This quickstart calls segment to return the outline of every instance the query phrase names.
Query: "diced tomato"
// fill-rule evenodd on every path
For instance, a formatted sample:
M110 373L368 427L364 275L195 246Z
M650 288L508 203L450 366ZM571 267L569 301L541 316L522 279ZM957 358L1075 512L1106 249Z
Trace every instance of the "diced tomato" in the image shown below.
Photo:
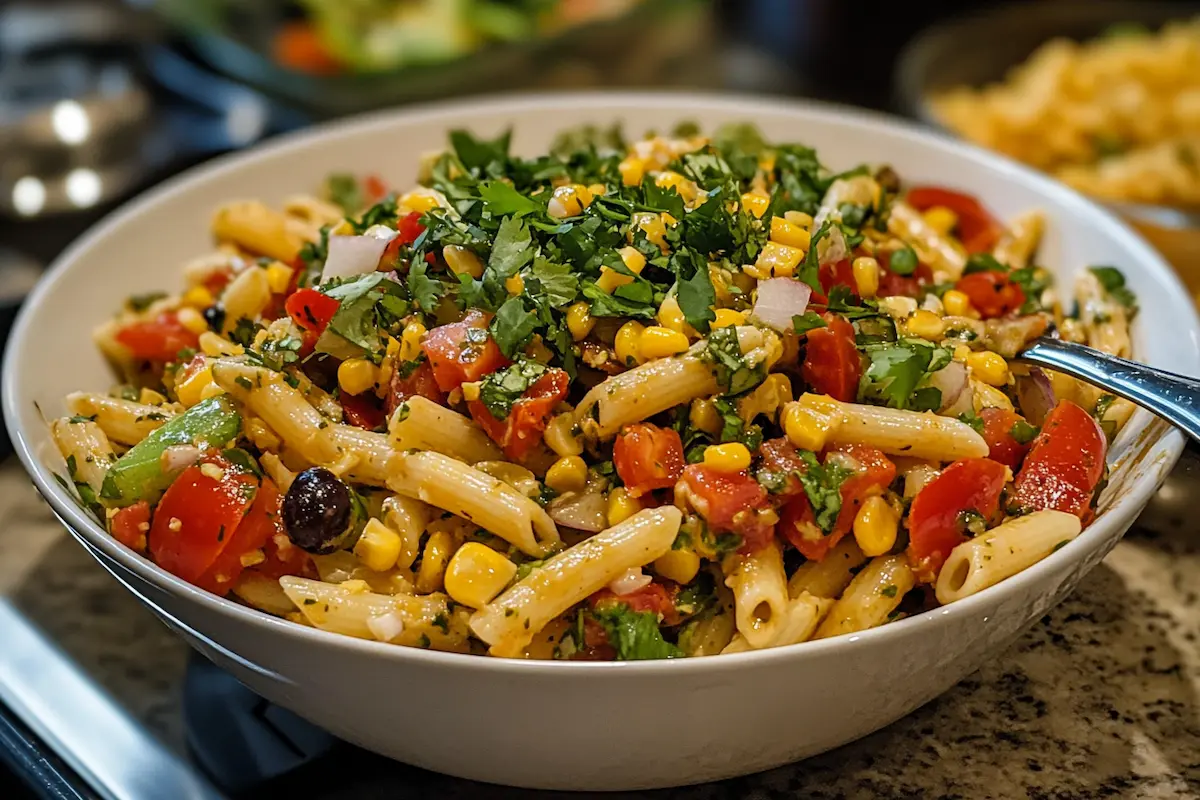
M175 386L177 387L181 385L198 372L204 369L207 363L206 357L202 353L197 353L193 358L179 366L175 374Z
M285 305L286 311L296 325L306 331L311 331L319 335L324 330L338 310L341 302L312 288L304 288L296 291L287 298Z
M371 431L381 428L387 421L383 402L376 397L373 392L366 392L358 395L352 395L342 394L339 399L342 406L346 422L351 425Z
M317 28L309 21L295 20L283 24L278 30L272 43L272 54L276 62L284 67L301 72L317 75L333 75L342 71L343 65L331 52L325 44Z
M897 296L918 297L922 292L922 287L931 282L933 275L931 268L927 264L919 263L911 275L904 276L891 271L889 263L890 257L881 258L881 268L878 295L882 297Z
M615 661L617 654L616 649L610 644L604 627L589 615L584 617L584 639L583 648L571 656L572 660L591 661Z
M1040 433L1035 439L1014 484L1016 504L1027 510L1053 509L1085 517L1089 511L1093 494L1104 473L1107 442L1100 425L1084 409L1069 401L1061 400L1047 417Z
M967 275L957 281L956 288L967 295L982 317L988 319L1002 316L1017 311L1024 303L1027 298L1019 285L1011 281L1005 273L997 270L991 270Z
M207 461L222 472L219 479L206 475L202 465L195 465L184 470L167 490L155 512L149 536L149 548L155 562L168 571L194 584L215 561L231 538L253 500L259 480L221 458L212 458Z
M439 389L429 362L423 360L417 368L406 375L402 374L404 365L399 363L393 371L384 405L385 414L389 418L406 399L416 396L422 396L444 406L446 399L444 393Z
M998 408L984 408L980 415L984 423L983 436L989 447L989 458L1013 469L1017 470L1030 447L1030 443L1021 444L1013 435L1013 427L1026 421L1022 416L1011 410Z
M363 178L362 183L362 187L366 201L370 204L376 203L388 194L388 187L379 175L371 174Z
M437 327L429 331L424 338L422 347L430 364L439 389L444 392L449 392L460 387L462 383L475 381L512 363L502 354L494 339L486 332L491 316L472 309L462 321Z
M856 346L853 326L841 316L827 312L823 316L828 325L810 331L806 334L807 342L806 356L802 366L802 377L815 391L843 402L851 402L856 400L861 369L860 357Z
M773 535L773 526L763 522L757 511L768 507L766 490L745 472L729 473L717 471L699 464L692 464L684 469L682 477L691 495L694 508L706 521L713 533L730 532L744 537L741 552L748 553L760 549L768 543Z
M287 575L315 578L320 577L315 565L309 554L292 543L284 532L270 535L263 548L266 560L249 570L274 579Z
M896 466L878 449L863 445L839 445L828 452L841 454L840 460L853 464L857 473L843 480L840 487L841 507L832 529L828 534L820 530L806 495L801 493L792 498L780 512L780 533L786 538L809 560L820 561L851 529L862 503L868 498L883 493L895 478ZM828 454L825 463L830 463Z
M772 494L776 497L787 498L803 493L803 488L797 475L806 471L807 464L801 459L795 446L787 438L781 437L764 441L760 447L761 468L772 473L788 476L781 490Z
M219 294L232 280L233 276L233 270L229 267L223 267L212 272L203 280L203 284L214 296Z
M273 535L284 533L281 511L282 496L274 482L267 478L263 478L253 503L242 520L227 539L227 543L208 569L196 582L199 586L217 594L225 595L246 568L242 558L265 547Z
M553 409L566 398L569 387L569 377L564 370L551 369L529 387L526 391L513 405L507 418L501 420L496 418L482 401L476 400L468 402L468 408L472 416L491 438L499 444L510 459L521 460L539 440Z
M997 516L1001 494L1009 471L1003 464L985 457L955 461L926 485L915 497L911 506L908 523L910 541L908 551L909 560L920 581L934 583L946 558L954 547L966 540L965 532L967 522L964 512L975 512L988 524Z
M656 489L672 487L677 482L685 466L683 444L677 431L647 423L641 423L626 426L614 442L613 460L615 468L630 495L637 497Z
M110 520L109 525L111 534L117 541L136 552L144 553L146 550L151 512L148 502L143 500L119 510Z
M972 196L938 187L913 187L906 196L907 203L920 212L936 206L943 206L954 211L958 218L956 229L960 240L968 253L974 254L992 250L1004 230L999 222Z
M821 305L827 302L828 295L835 286L843 286L849 289L853 295L857 295L857 284L854 278L851 259L846 258L836 262L820 265L818 273L818 278L826 297L817 296Z
M394 241L398 241L401 245L410 245L415 242L420 235L424 232L425 227L420 221L422 214L419 212L412 212L399 219L397 227L399 234Z
M115 334L116 340L130 350L134 358L161 364L176 360L180 351L186 349L194 349L198 347L198 336L180 323L175 312L165 312L153 320L137 321L124 326Z
M673 584L669 587L655 580L638 589L625 595L617 595L610 589L606 587L593 594L589 599L592 608L599 608L616 603L625 603L633 612L654 612L667 625L677 625L680 619L675 602L678 587Z

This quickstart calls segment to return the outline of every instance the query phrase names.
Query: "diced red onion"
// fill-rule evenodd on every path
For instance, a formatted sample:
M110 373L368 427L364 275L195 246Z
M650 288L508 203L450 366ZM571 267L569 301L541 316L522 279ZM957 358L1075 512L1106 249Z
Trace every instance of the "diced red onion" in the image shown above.
M606 509L607 505L603 492L588 489L580 493L563 495L551 502L546 511L555 523L567 528L594 533L607 529Z
M1030 367L1028 375L1020 375L1016 377L1016 390L1021 412L1032 425L1041 426L1045 418L1055 406L1057 402L1051 381L1044 371L1037 367Z
M823 266L836 263L848 258L849 253L843 233L838 225L833 225L828 230L827 235L818 245L819 264Z
M635 592L651 583L652 579L650 575L644 573L641 568L630 568L609 583L608 587L615 595L624 596Z
M806 284L791 278L772 278L759 282L757 289L757 296L752 312L753 318L778 331L785 332L794 330L793 317L804 314L813 290Z
M366 623L369 630L376 639L382 642L390 642L397 638L404 630L404 623L398 613L393 611L385 614L368 617Z
M201 458L201 451L196 447L189 445L174 445L166 448L160 457L160 465L164 473L173 474L181 471L195 464Z
M941 400L940 411L945 414L958 403L969 384L967 371L963 364L957 361L951 361L949 364L929 376L928 385L938 389L941 393Z
M334 278L347 278L374 272L378 268L380 260L390 241L396 236L396 231L391 231L392 236L385 238L378 235L360 235L354 236L334 235L329 237L328 254L321 276L322 283ZM390 230L377 225L383 230Z

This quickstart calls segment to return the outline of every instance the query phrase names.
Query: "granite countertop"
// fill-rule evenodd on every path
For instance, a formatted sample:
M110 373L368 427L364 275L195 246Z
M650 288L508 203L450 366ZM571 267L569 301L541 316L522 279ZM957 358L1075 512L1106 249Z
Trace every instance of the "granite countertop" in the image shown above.
M1190 450L1138 525L1067 601L1049 614L1000 658L922 709L873 736L800 764L724 783L638 795L675 800L722 800L736 798L1044 798L1058 800L1099 797L1200 798L1200 532L1192 522L1189 500L1200 483L1200 457ZM179 695L189 650L63 532L12 459L0 467L0 517L7 523L0 532L0 591L172 749L184 753ZM380 781L358 786L352 774L327 796L342 798L395 797L399 782L408 787L404 797L527 797L534 793L475 785L410 769L384 787Z

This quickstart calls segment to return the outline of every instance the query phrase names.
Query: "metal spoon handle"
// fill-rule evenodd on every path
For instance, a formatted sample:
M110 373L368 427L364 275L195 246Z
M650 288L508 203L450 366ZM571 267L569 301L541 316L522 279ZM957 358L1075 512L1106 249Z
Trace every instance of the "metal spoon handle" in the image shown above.
M1053 369L1104 389L1145 408L1178 427L1200 443L1200 380L1176 374L1110 355L1089 347L1056 339L1040 338L1016 357L1018 361Z

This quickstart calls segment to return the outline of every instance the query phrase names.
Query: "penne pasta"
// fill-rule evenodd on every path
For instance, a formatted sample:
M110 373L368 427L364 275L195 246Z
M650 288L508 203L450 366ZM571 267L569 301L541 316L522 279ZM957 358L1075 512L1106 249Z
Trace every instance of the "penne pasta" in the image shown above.
M682 516L676 508L665 506L639 512L623 522L579 543L551 558L471 617L471 630L490 647L492 655L511 657L519 656L536 633L569 608L603 587L627 570L648 564L669 550L678 532Z
M1009 521L959 545L952 550L941 570L935 587L939 603L947 604L967 597L1010 577L1044 558L1056 549L1074 539L1081 531L1081 521L1076 515L1052 510L1041 510Z
M601 439L611 438L625 425L642 420L668 409L699 397L710 396L719 390L712 366L691 355L653 361L607 379L592 389L582 400L576 410L575 419L585 434Z
M96 393L75 392L66 397L66 405L74 415L92 418L110 440L117 443L131 446L138 443L153 431L175 416L175 412L168 408L144 404Z
M921 261L930 265L935 271L935 275L939 271L945 274L947 279L955 279L961 276L966 263L965 256L925 220L922 215L905 202L900 201L893 203L888 219L888 229L895 236L909 244L917 253Z
M788 600L787 577L784 571L781 547L777 540L750 555L732 555L728 559L732 566L726 569L726 584L733 592L737 631L756 649L766 647L777 638L786 621Z
M96 422L84 420L75 422L64 417L51 422L51 432L60 452L66 460L72 481L85 484L99 497L107 470L116 460L114 452L107 436Z
M842 597L836 601L817 631L814 638L821 639L853 633L882 625L898 606L906 593L912 589L915 583L915 577L904 555L880 557L873 559L853 578Z
M560 544L558 529L542 507L504 482L452 458L433 452L396 453L386 486L396 493L417 499L467 519L512 544L528 555L541 556Z
M1044 214L1039 210L1030 210L1019 215L1010 222L1007 229L994 248L993 255L1000 263L1014 270L1025 268L1030 262L1040 242L1044 225Z
M399 535L401 540L400 553L397 563L398 567L407 569L411 567L420 551L420 540L433 516L433 512L429 505L419 500L398 494L390 496L384 500L382 508L384 522Z
M503 455L500 449L475 422L463 415L420 396L409 398L397 408L389 423L389 437L395 450L427 450L437 452L471 464L484 461L503 460Z
M286 216L257 201L236 201L225 205L218 209L213 218L211 226L213 235L218 241L231 243L242 249L254 254L274 258L285 263L292 263L305 241L289 229Z
M225 335L231 333L242 319L256 320L266 308L271 299L271 293L266 270L255 266L242 270L226 288L222 300L225 311L222 331Z
M854 571L866 562L867 558L862 552L853 536L846 536L819 561L807 561L796 569L789 580L788 589L790 598L800 598L804 593L819 598L834 599L842 595L854 576Z
M370 639L397 644L460 652L467 649L468 617L465 610L451 607L448 597L440 593L422 596L404 594L386 595L365 591L365 583L360 587L331 584L296 576L284 576L278 580L284 591L308 622L319 629L363 639Z
M823 407L833 408L841 416L831 421L827 435L829 444L860 444L873 446L888 454L938 461L953 461L961 458L984 457L988 454L988 447L982 436L968 425L956 419L941 416L928 412L915 412L854 403L842 403L825 398L817 398ZM806 395L798 402L803 405L810 402L811 395Z
M284 616L297 611L297 607L282 588L278 580L273 579L254 571L245 571L233 585L232 590L233 594L252 607L279 616Z
M344 477L352 481L378 487L386 487L390 469L391 459L396 453L386 435L348 425L334 424L327 428L328 434L338 452L338 463L344 466Z

